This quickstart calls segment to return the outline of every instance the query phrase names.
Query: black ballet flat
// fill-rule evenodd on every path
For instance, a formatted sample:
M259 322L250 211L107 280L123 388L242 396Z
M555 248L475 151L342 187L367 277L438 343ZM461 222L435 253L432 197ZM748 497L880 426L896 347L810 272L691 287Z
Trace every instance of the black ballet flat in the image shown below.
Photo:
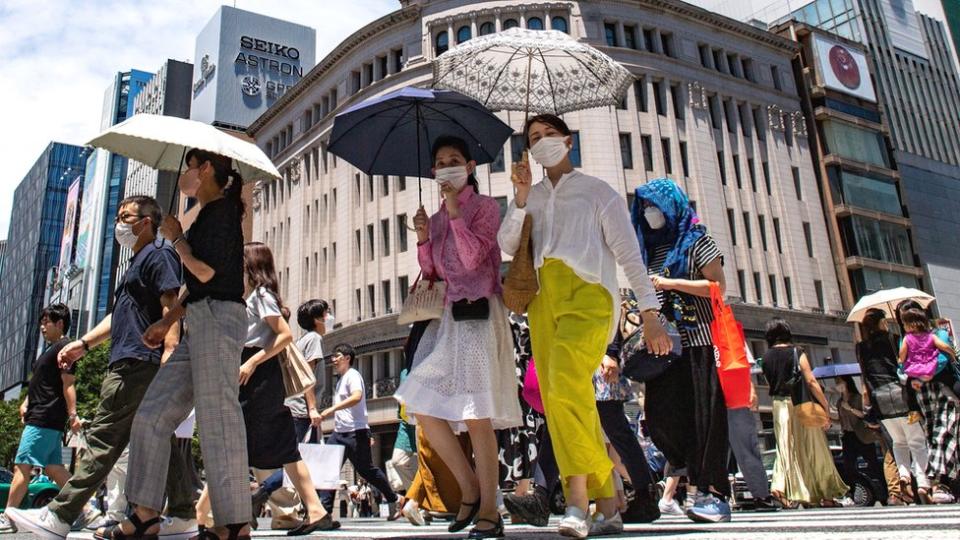
M479 529L475 527L469 532L468 539L474 540L475 539L500 538L504 538L504 523L502 517L499 517L497 521L495 521L483 518L477 520L477 524L484 522L494 525L494 527L487 529Z
M305 523L294 529L287 532L287 536L305 536L321 531L330 531L339 529L341 525L339 521L334 521L332 517L329 513L319 520L313 523Z
M460 532L473 523L479 511L480 501L478 500L473 503L461 503L461 507L467 507L472 508L466 518L462 520L458 520L454 519L453 523L450 524L448 528L448 532L453 533Z

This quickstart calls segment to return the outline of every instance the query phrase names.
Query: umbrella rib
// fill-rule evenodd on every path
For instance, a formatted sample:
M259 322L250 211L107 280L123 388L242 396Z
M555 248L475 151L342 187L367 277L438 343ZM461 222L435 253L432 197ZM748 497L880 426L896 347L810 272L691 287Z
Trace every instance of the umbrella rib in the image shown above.
M461 122L445 112L438 110L429 105L424 104L423 107L444 117L459 127L482 149L489 154L489 151L473 133L465 126Z
M557 113L559 111L559 107L557 103L556 93L551 74L550 70L547 67L547 62L542 49L537 49L543 62L545 67L544 71L547 78L548 84L551 91L551 98L554 104L554 113Z
M500 78L509 65L519 53L521 49L517 48L511 54L510 58L503 65L500 70L497 74L493 79L490 90L483 102L483 106L488 106L489 100L496 88L496 84L497 84Z
M603 79L581 59L575 55L568 52L567 55L582 66L594 76L597 80L602 82ZM617 95L612 97L618 97Z

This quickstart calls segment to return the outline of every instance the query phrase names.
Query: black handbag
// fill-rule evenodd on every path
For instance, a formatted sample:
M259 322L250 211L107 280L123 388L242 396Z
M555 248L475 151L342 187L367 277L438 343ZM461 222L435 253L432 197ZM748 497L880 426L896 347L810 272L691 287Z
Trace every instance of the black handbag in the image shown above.
M620 353L620 357L623 375L632 380L639 382L645 382L653 380L662 375L679 356L675 347L671 354L661 355L655 355L647 349L643 333L643 327L640 321L630 321L631 314L636 317L636 313L625 313L620 331L624 337ZM674 324L666 319L662 314L658 314L661 323L670 335L680 336Z
M451 313L454 321L485 320L489 319L490 310L489 301L486 297L474 301L462 300L454 302L451 307Z

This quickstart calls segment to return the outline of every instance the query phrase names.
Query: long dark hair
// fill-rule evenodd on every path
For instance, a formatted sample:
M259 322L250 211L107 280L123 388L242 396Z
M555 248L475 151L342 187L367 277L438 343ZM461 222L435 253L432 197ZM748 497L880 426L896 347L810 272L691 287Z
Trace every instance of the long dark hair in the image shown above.
M883 310L877 309L869 309L865 315L861 323L861 332L864 338L867 339L878 333L885 333L885 331L881 329L880 325L886 318L886 314Z
M215 179L217 183L224 191L224 197L236 204L241 218L245 212L245 205L242 199L243 179L239 172L233 168L231 158L207 151L194 148L188 151L185 157L187 163L195 157L199 164L210 162L215 172Z
M289 309L284 306L279 291L279 284L275 268L274 258L271 249L261 242L249 242L244 245L244 268L245 278L250 285L252 289L256 290L262 287L268 290L275 297L284 319L288 319L290 315Z
M452 148L462 155L466 162L473 160L469 147L463 139L453 136L439 136L432 145L431 155L432 161L436 162L437 153L444 148ZM474 174L472 172L468 177L468 185L473 186L474 190L479 194L479 184Z

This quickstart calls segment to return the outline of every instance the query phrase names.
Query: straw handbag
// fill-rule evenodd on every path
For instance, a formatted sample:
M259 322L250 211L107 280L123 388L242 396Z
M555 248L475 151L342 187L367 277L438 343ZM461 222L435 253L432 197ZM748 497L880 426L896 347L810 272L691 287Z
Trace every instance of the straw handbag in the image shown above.
M446 283L433 279L421 280L422 272L414 284L402 306L401 312L397 320L397 325L408 325L415 322L442 318L445 299Z
M316 384L316 378L309 364L295 344L291 343L286 346L278 355L278 359L281 369L286 398L297 396L302 394Z
M524 219L519 246L509 267L503 285L503 300L506 307L515 313L520 314L526 313L529 304L539 291L539 285L533 259L533 254L531 238L532 222L532 217L528 213Z

